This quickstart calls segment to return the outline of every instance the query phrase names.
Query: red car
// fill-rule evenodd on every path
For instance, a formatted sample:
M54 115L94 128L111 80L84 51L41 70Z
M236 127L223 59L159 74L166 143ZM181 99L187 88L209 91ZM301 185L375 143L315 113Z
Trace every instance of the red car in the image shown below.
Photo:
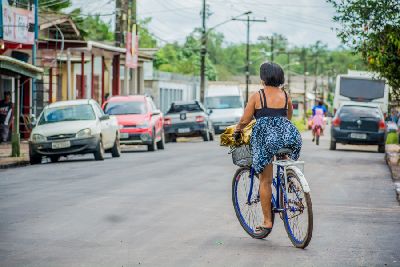
M163 115L159 109L157 109L153 101L150 97L142 95L137 95L133 96L117 96L111 97L108 101L103 104L103 109L106 114L115 115L117 118L120 129L120 143L124 144L147 145L149 151L154 151L158 149L164 149L165 145L165 140L163 126Z

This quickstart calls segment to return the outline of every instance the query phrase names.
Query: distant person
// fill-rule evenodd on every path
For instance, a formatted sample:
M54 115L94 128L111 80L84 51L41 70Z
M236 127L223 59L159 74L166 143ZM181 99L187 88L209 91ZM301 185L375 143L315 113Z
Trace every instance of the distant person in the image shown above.
M7 90L4 94L4 99L0 101L0 142L7 142L8 140L10 127L12 119L12 110L11 93Z
M108 101L109 97L110 99L110 94L108 93L106 93L104 97L105 101Z
M399 113L395 110L397 109L392 109L391 114L389 118L389 121L391 121L397 124L399 120Z
M312 134L313 138L312 140L314 143L315 139L315 132L316 126L320 126L320 129L323 130L324 128L324 117L326 116L327 110L325 106L323 105L323 101L319 100L321 101L318 101L318 105L314 106L312 110Z

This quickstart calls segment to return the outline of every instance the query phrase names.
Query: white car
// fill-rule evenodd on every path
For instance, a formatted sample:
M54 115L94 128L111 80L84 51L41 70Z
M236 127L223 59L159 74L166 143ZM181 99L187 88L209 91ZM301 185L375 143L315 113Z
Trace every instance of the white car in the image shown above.
M111 153L113 157L120 157L119 128L117 120L114 116L106 115L95 100L84 100L61 101L46 106L39 117L30 137L29 144L30 164L36 164L41 163L43 157L49 157L52 162L57 162L61 156L76 154L82 154L93 153L96 160L103 160L106 151Z

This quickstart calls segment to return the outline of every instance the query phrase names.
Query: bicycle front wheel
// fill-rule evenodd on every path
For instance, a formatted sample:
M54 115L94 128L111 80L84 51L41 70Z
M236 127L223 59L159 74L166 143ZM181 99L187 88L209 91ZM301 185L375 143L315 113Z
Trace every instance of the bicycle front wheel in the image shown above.
M270 232L266 231L259 232L255 232L256 227L263 224L264 217L262 211L259 192L259 185L260 185L258 177L254 175L252 183L251 178L250 167L243 167L238 169L233 178L232 187L232 200L236 215L241 225L246 232L248 234L252 237L258 239L262 239L267 237ZM271 205L272 219L272 223L274 223L274 214L272 211L272 203ZM249 193L250 195L250 202L249 199Z
M283 216L284 225L289 238L294 246L298 248L303 248L307 247L312 238L313 222L313 217L311 197L309 193L304 192L302 185L298 176L293 170L289 169L287 171L288 191L286 196L281 192L284 209Z

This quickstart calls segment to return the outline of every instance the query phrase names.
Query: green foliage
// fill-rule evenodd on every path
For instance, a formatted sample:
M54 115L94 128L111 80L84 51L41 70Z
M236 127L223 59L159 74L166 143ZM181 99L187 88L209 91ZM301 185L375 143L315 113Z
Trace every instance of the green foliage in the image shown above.
M157 46L157 41L149 31L147 27L147 25L151 22L151 18L146 18L146 19L139 21L138 26L139 43L139 47L144 48L156 48Z
M342 42L352 48L355 52L360 53L370 69L379 73L382 77L386 78L397 94L399 94L400 82L400 73L399 69L400 63L400 4L398 0L375 1L369 0L360 0L344 1L326 0L331 3L335 8L338 15L333 19L341 24L342 28L338 30L338 36L341 38Z
M388 133L386 140L386 144L399 144L398 134L396 133L395 133L391 132L393 133Z
M307 130L307 127L303 119L292 119L292 122L298 130L299 132L303 132Z
M110 23L106 23L101 20L99 15L95 15L93 16L89 16L82 20L81 25L82 28L85 29L86 34L85 36L87 40L102 41L113 41L114 39L114 34L110 29L109 24L110 26Z

